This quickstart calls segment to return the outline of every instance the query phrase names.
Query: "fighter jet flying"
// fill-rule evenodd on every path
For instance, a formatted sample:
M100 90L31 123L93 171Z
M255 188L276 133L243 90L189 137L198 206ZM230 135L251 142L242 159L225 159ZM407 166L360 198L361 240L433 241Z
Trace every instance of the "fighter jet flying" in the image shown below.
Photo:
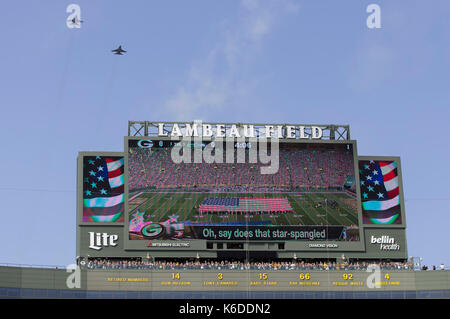
M120 55L124 55L122 54L128 51L123 50L121 46L121 45L116 49L111 51L115 53L113 54Z

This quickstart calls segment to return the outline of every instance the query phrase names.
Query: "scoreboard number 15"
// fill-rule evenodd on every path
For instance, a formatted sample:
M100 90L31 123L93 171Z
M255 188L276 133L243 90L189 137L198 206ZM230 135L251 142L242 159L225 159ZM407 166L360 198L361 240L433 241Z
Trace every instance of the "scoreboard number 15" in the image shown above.
M259 273L259 279L262 280L268 280L268 274L266 273Z

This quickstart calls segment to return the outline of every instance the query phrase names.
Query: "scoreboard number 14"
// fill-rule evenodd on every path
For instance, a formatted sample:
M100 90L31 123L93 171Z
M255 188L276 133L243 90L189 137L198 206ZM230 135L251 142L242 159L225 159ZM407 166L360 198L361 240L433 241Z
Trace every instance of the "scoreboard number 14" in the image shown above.
M172 280L180 280L181 278L181 277L180 273L172 273Z

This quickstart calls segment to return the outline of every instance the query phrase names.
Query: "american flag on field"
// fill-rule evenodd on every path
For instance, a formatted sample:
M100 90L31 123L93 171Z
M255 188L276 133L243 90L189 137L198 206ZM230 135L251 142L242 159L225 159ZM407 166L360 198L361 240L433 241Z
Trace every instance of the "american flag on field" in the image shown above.
M256 212L287 212L293 210L287 198L206 198L199 207L199 212L247 212L251 213Z
M395 161L377 161L372 160L368 161L359 161L360 184L363 213L363 223L368 224L397 224L401 223L400 197L397 164Z
M124 220L124 157L85 156L83 160L83 222L120 222Z

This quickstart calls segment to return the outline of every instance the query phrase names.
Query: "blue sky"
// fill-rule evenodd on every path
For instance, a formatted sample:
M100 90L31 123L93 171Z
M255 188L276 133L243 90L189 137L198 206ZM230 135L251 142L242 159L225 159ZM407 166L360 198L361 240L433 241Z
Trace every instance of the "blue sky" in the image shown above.
M0 225L0 262L32 264L70 264L75 256L76 159L78 151L122 151L128 120L189 121L196 119L219 122L332 123L350 125L352 138L357 140L359 155L401 155L406 206L407 230L409 255L422 256L427 265L449 264L448 233L450 221L450 175L447 163L450 153L448 140L450 112L450 4L447 0L421 1L307 1L303 0L151 1L17 1L3 2L0 29L3 48L0 52L0 136L2 143L0 195L2 221ZM68 29L66 8L71 2L81 6L82 29ZM381 6L381 29L368 29L366 8L371 2ZM128 52L123 56L112 55L111 50L121 44Z

